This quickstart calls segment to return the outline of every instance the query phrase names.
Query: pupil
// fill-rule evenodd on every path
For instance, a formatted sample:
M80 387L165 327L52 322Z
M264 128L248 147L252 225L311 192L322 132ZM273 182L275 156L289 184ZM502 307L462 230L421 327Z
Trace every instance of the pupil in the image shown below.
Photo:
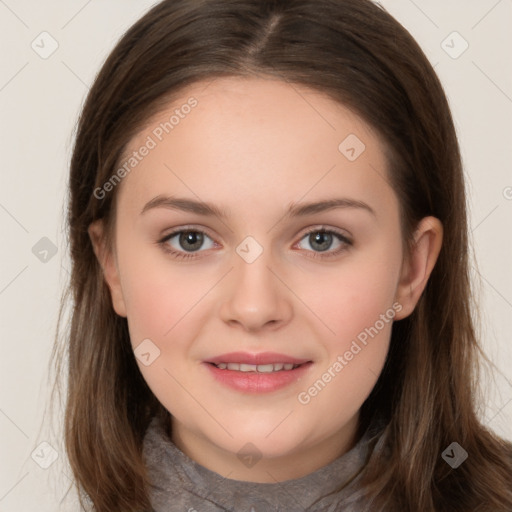
M187 249L187 243L188 245L188 250L194 251L199 249L203 242L203 234L196 232L185 232L180 235L180 245L185 249Z
M310 243L313 248L315 248L314 244L318 244L316 250L323 251L327 250L330 246L332 242L332 235L328 233L322 232L318 232L310 235Z

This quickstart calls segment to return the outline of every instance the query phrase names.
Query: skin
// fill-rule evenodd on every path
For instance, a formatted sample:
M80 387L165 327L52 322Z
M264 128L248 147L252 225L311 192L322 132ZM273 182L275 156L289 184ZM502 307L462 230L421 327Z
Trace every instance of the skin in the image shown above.
M405 254L400 227L398 198L388 184L384 147L374 131L351 111L316 91L276 80L232 77L192 85L164 112L159 112L129 144L128 153L139 148L155 128L193 95L199 103L123 180L116 191L118 199L114 248L104 244L102 221L94 222L88 230L109 287L115 312L127 318L133 349L148 337L161 353L148 367L136 360L145 379L157 398L172 413L172 440L184 453L203 466L229 478L257 482L273 482L302 477L333 461L355 445L360 407L371 392L383 368L389 346L391 321L315 396L305 405L297 398L328 370L364 329L374 325L387 310L399 305L394 321L412 313L436 261L442 242L442 225L430 216L419 222L413 252ZM254 353L272 351L314 361L304 377L275 392L259 394L240 393L215 381L202 361L220 354L240 350ZM162 207L140 213L146 204L161 193L211 203L226 211L226 219ZM367 203L375 213L356 207L337 208L294 218L284 216L289 205L343 197ZM168 248L195 256L183 261L167 253L157 242L179 228L201 230L207 234L199 252L179 244L179 236L167 241ZM320 227L336 230L351 240L350 246L333 236L331 246L323 253L307 231ZM365 143L366 150L352 163L337 148L350 133ZM264 250L253 263L247 263L235 250L248 235L254 238ZM250 441L262 457L253 467L246 467L236 454Z

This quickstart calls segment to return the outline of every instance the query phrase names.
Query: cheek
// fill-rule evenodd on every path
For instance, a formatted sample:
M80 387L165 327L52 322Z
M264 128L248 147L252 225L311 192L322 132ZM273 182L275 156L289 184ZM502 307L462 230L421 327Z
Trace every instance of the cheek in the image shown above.
M124 252L125 256L119 263L121 274L123 280L122 285L132 343L135 346L146 338L158 340L159 346L167 342L189 319L195 311L195 307L201 300L210 287L208 277L195 272L187 272L170 263L153 248L143 251L131 251L128 246Z
M297 401L304 407L304 413L311 417L323 415L326 422L332 426L344 423L357 412L372 390L382 370L387 356L393 320L400 307L394 300L397 282L400 270L401 253L389 251L383 243L380 250L369 251L340 267L339 272L333 272L324 281L323 293L311 293L312 309L316 308L324 324L330 328L322 335L326 357L311 380L304 385ZM329 416L325 417L325 410L329 410Z
M324 325L324 339L329 340L329 345L339 345L342 349L345 342L354 338L365 329L373 326L388 310L388 316L395 315L392 306L394 302L400 266L399 254L391 254L384 251L374 251L365 255L348 259L335 270L312 277L303 277L301 287L303 293L304 301L311 311L315 312Z
M141 374L148 385L160 402L172 413L190 408L190 396L182 390L192 390L196 387L194 372L196 363L187 358L192 342L198 335L203 323L201 319L208 301L204 297L211 286L208 277L198 273L178 271L176 267L140 255L126 260L124 270L127 277L123 287L127 309L127 318L131 342ZM149 365L140 355L149 352ZM210 282L215 283L214 275Z
M375 273L365 272L352 272L333 282L321 299L323 305L322 314L323 323L329 327L329 331L323 329L322 341L325 355L311 379L303 384L301 392L297 398L300 407L304 407L303 413L309 418L316 417L323 418L324 426L334 429L338 425L346 423L358 411L373 389L383 369L387 356L393 321L399 307L394 301L394 281L388 278L376 281L382 274L374 268Z
M312 379L304 385L297 401L306 408L305 413L314 416L327 409L331 410L331 416L327 421L336 424L342 423L355 414L372 390L382 370L387 356L393 320L400 307L394 300L400 265L400 254L380 249L342 264L337 272L332 272L319 282L325 282L321 294L312 281L308 286L311 310L317 312L324 326L320 331L325 355Z

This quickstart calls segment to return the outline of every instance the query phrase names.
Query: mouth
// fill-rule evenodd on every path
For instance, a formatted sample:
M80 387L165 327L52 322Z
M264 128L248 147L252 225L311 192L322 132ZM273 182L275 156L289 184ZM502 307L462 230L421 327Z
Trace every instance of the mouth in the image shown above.
M293 370L307 363L298 364L288 363L278 363L262 364L258 365L254 364L234 363L217 363L210 362L211 365L223 370L245 372L272 373L276 372L289 371Z
M208 359L203 362L214 378L223 385L243 393L265 393L275 391L290 386L305 377L314 362L309 359L300 359L292 356L270 352L251 353L241 352L233 352Z
M239 352L232 352L223 354L209 359L205 362L224 370L246 372L270 373L282 371L290 371L295 369L304 364L313 362L310 360L273 352L261 352L257 353Z

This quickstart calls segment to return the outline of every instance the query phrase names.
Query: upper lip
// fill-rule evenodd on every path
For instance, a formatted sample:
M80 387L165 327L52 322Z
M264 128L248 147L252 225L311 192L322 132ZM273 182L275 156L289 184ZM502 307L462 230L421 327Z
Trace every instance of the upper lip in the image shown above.
M278 363L283 363L302 364L310 361L311 360L298 358L283 354L271 352L264 352L251 354L246 352L231 352L208 359L206 362L215 364L224 363L236 363L256 365L260 365Z

